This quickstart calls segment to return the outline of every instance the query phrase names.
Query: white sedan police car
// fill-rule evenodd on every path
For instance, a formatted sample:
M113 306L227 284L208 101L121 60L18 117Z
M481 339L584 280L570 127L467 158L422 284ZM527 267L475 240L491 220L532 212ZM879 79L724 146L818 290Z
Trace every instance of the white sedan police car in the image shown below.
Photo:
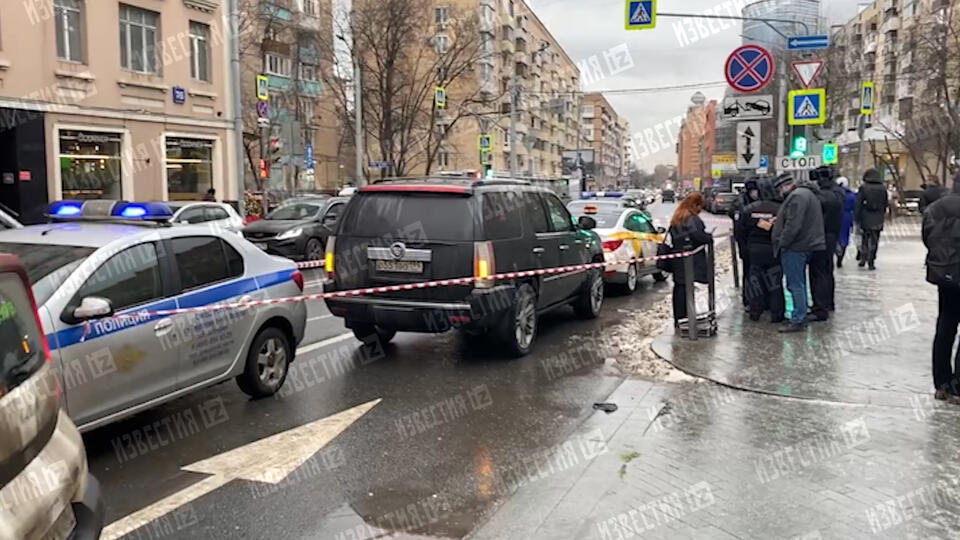
M66 411L82 431L98 427L207 386L235 377L240 388L252 397L270 396L282 387L297 346L304 336L306 307L298 302L160 316L152 312L234 302L296 296L303 290L303 277L291 261L266 254L239 236L216 227L170 226L171 209L164 204L105 201L63 201L50 204L49 213L53 223L0 232L0 251L19 255L30 277L51 356L60 368Z

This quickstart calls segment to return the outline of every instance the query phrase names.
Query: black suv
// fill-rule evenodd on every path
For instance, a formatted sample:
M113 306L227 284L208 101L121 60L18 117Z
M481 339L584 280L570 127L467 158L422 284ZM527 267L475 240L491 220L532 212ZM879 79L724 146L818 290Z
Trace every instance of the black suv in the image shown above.
M327 244L325 292L469 277L478 278L473 282L325 300L331 313L343 319L359 340L388 342L397 331L440 333L457 327L471 338L493 333L503 341L510 355L523 356L531 350L537 331L537 315L551 309L571 303L580 317L596 318L602 308L604 287L600 268L495 280L486 278L491 275L604 261L600 238L591 229L597 224L587 216L576 223L555 193L520 180L452 180L448 178L381 182L360 189L347 205L335 235Z

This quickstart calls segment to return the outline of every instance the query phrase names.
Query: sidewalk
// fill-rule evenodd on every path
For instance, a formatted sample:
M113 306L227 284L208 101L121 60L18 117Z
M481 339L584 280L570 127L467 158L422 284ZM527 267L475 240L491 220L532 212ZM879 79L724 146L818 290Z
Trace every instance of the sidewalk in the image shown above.
M649 538L843 539L858 538L954 538L960 518L960 407L932 401L929 352L936 310L935 291L923 282L922 248L917 237L906 237L884 244L876 273L849 267L839 272L837 321L813 326L807 333L785 337L770 331L768 323L751 323L734 307L721 314L719 337L694 343L669 335L660 337L653 348L683 370L721 381L672 384L627 379L607 400L620 406L613 414L595 413L575 436L605 441L606 452L522 486L470 538L602 539Z

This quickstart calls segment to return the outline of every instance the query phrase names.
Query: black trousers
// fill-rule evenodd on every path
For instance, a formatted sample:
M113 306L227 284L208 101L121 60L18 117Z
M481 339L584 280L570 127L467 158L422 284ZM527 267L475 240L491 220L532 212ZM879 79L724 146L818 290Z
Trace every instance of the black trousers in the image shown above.
M674 283L672 298L674 318L675 325L681 320L687 318L686 293L686 286L682 283Z
M741 259L743 268L742 271L742 302L745 307L749 307L748 286L748 281L750 273L751 261L749 253L745 250L746 246L745 245L740 248Z
M758 318L765 310L769 309L771 314L771 321L778 322L784 320L785 310L785 301L783 287L783 276L782 269L778 261L773 260L765 264L758 261L752 261L745 291L749 304L749 312L754 318Z
M954 345L960 321L960 289L940 286L938 291L939 295L939 310L936 333L933 346L933 376L935 389L945 389L960 394L960 386L956 378L960 373L960 350L954 358ZM954 365L950 363L954 359Z
M861 247L860 245L861 261L868 263L873 263L876 258L881 230L861 230Z
M836 242L828 242L826 250L813 253L809 266L809 273L813 303L812 313L821 318L829 318L829 313L835 309L834 253L836 248Z

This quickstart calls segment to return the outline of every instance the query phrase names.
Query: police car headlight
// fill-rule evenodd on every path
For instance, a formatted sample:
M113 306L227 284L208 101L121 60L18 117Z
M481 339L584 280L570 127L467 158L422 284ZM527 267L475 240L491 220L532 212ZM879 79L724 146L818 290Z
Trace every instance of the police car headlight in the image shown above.
M295 238L300 236L303 232L303 228L296 228L282 233L277 236L277 240L285 240Z

